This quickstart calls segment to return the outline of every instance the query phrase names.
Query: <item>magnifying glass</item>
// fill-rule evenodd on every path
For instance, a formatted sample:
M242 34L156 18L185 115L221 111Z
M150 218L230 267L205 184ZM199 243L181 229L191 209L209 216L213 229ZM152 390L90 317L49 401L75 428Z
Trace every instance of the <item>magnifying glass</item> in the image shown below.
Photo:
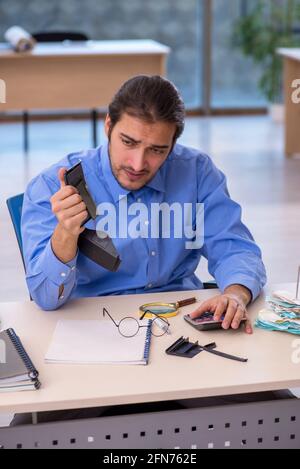
M175 316L179 313L179 308L185 306L196 303L197 299L194 297L188 299L179 301L172 303L156 302L144 304L139 307L139 310L142 314L146 311L150 311L151 313L148 313L143 317L150 318L153 316L151 314L152 312L156 314L166 318Z

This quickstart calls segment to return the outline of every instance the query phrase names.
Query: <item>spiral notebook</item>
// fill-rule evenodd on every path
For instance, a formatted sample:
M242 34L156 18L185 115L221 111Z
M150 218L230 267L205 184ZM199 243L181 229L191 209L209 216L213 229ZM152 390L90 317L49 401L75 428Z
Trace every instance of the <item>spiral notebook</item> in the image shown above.
M38 379L38 372L24 348L20 339L12 328L0 332L0 392L31 390L37 389L40 387L40 383Z
M151 338L151 320L145 320L140 323L148 326L140 328L136 336L129 338L124 337L119 333L118 329L111 320L102 319L104 320L62 320L58 321L51 343L45 358L46 363L99 364L148 364Z

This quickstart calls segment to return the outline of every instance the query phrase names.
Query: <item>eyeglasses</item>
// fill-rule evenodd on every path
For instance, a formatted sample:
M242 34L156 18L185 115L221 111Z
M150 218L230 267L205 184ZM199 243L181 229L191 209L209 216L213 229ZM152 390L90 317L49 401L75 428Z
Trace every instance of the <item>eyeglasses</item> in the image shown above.
M119 333L124 337L129 338L134 337L138 333L140 328L144 327L148 327L148 325L144 325L139 323L137 319L133 317L123 317L119 323L116 322L106 308L103 308L103 316L108 315L118 329ZM170 323L166 319L159 317L159 315L150 311L145 311L139 320L143 320L146 313L151 313L155 318L151 320L151 334L158 337L162 336L168 332Z

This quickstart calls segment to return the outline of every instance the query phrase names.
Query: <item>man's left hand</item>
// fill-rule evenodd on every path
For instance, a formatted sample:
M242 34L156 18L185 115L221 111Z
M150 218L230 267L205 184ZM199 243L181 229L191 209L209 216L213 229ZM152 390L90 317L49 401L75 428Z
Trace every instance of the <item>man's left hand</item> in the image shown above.
M203 302L199 308L191 313L190 316L193 319L199 317L206 312L210 312L214 314L214 320L219 321L224 314L225 316L222 323L222 327L226 330L230 328L234 329L238 329L242 319L246 318L245 331L248 334L253 334L253 329L246 308L247 304L251 301L251 295L248 289L239 285L233 285L225 289L223 294L218 295Z

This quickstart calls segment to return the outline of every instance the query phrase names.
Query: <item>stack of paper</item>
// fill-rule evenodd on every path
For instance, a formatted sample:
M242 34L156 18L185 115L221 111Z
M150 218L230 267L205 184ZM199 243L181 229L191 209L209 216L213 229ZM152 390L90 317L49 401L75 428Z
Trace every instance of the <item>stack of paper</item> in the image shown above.
M255 326L267 330L272 330L283 331L298 335L300 335L300 300L294 298L289 292L281 291L277 291L272 294L272 296L267 298L268 308L261 310L256 321Z

